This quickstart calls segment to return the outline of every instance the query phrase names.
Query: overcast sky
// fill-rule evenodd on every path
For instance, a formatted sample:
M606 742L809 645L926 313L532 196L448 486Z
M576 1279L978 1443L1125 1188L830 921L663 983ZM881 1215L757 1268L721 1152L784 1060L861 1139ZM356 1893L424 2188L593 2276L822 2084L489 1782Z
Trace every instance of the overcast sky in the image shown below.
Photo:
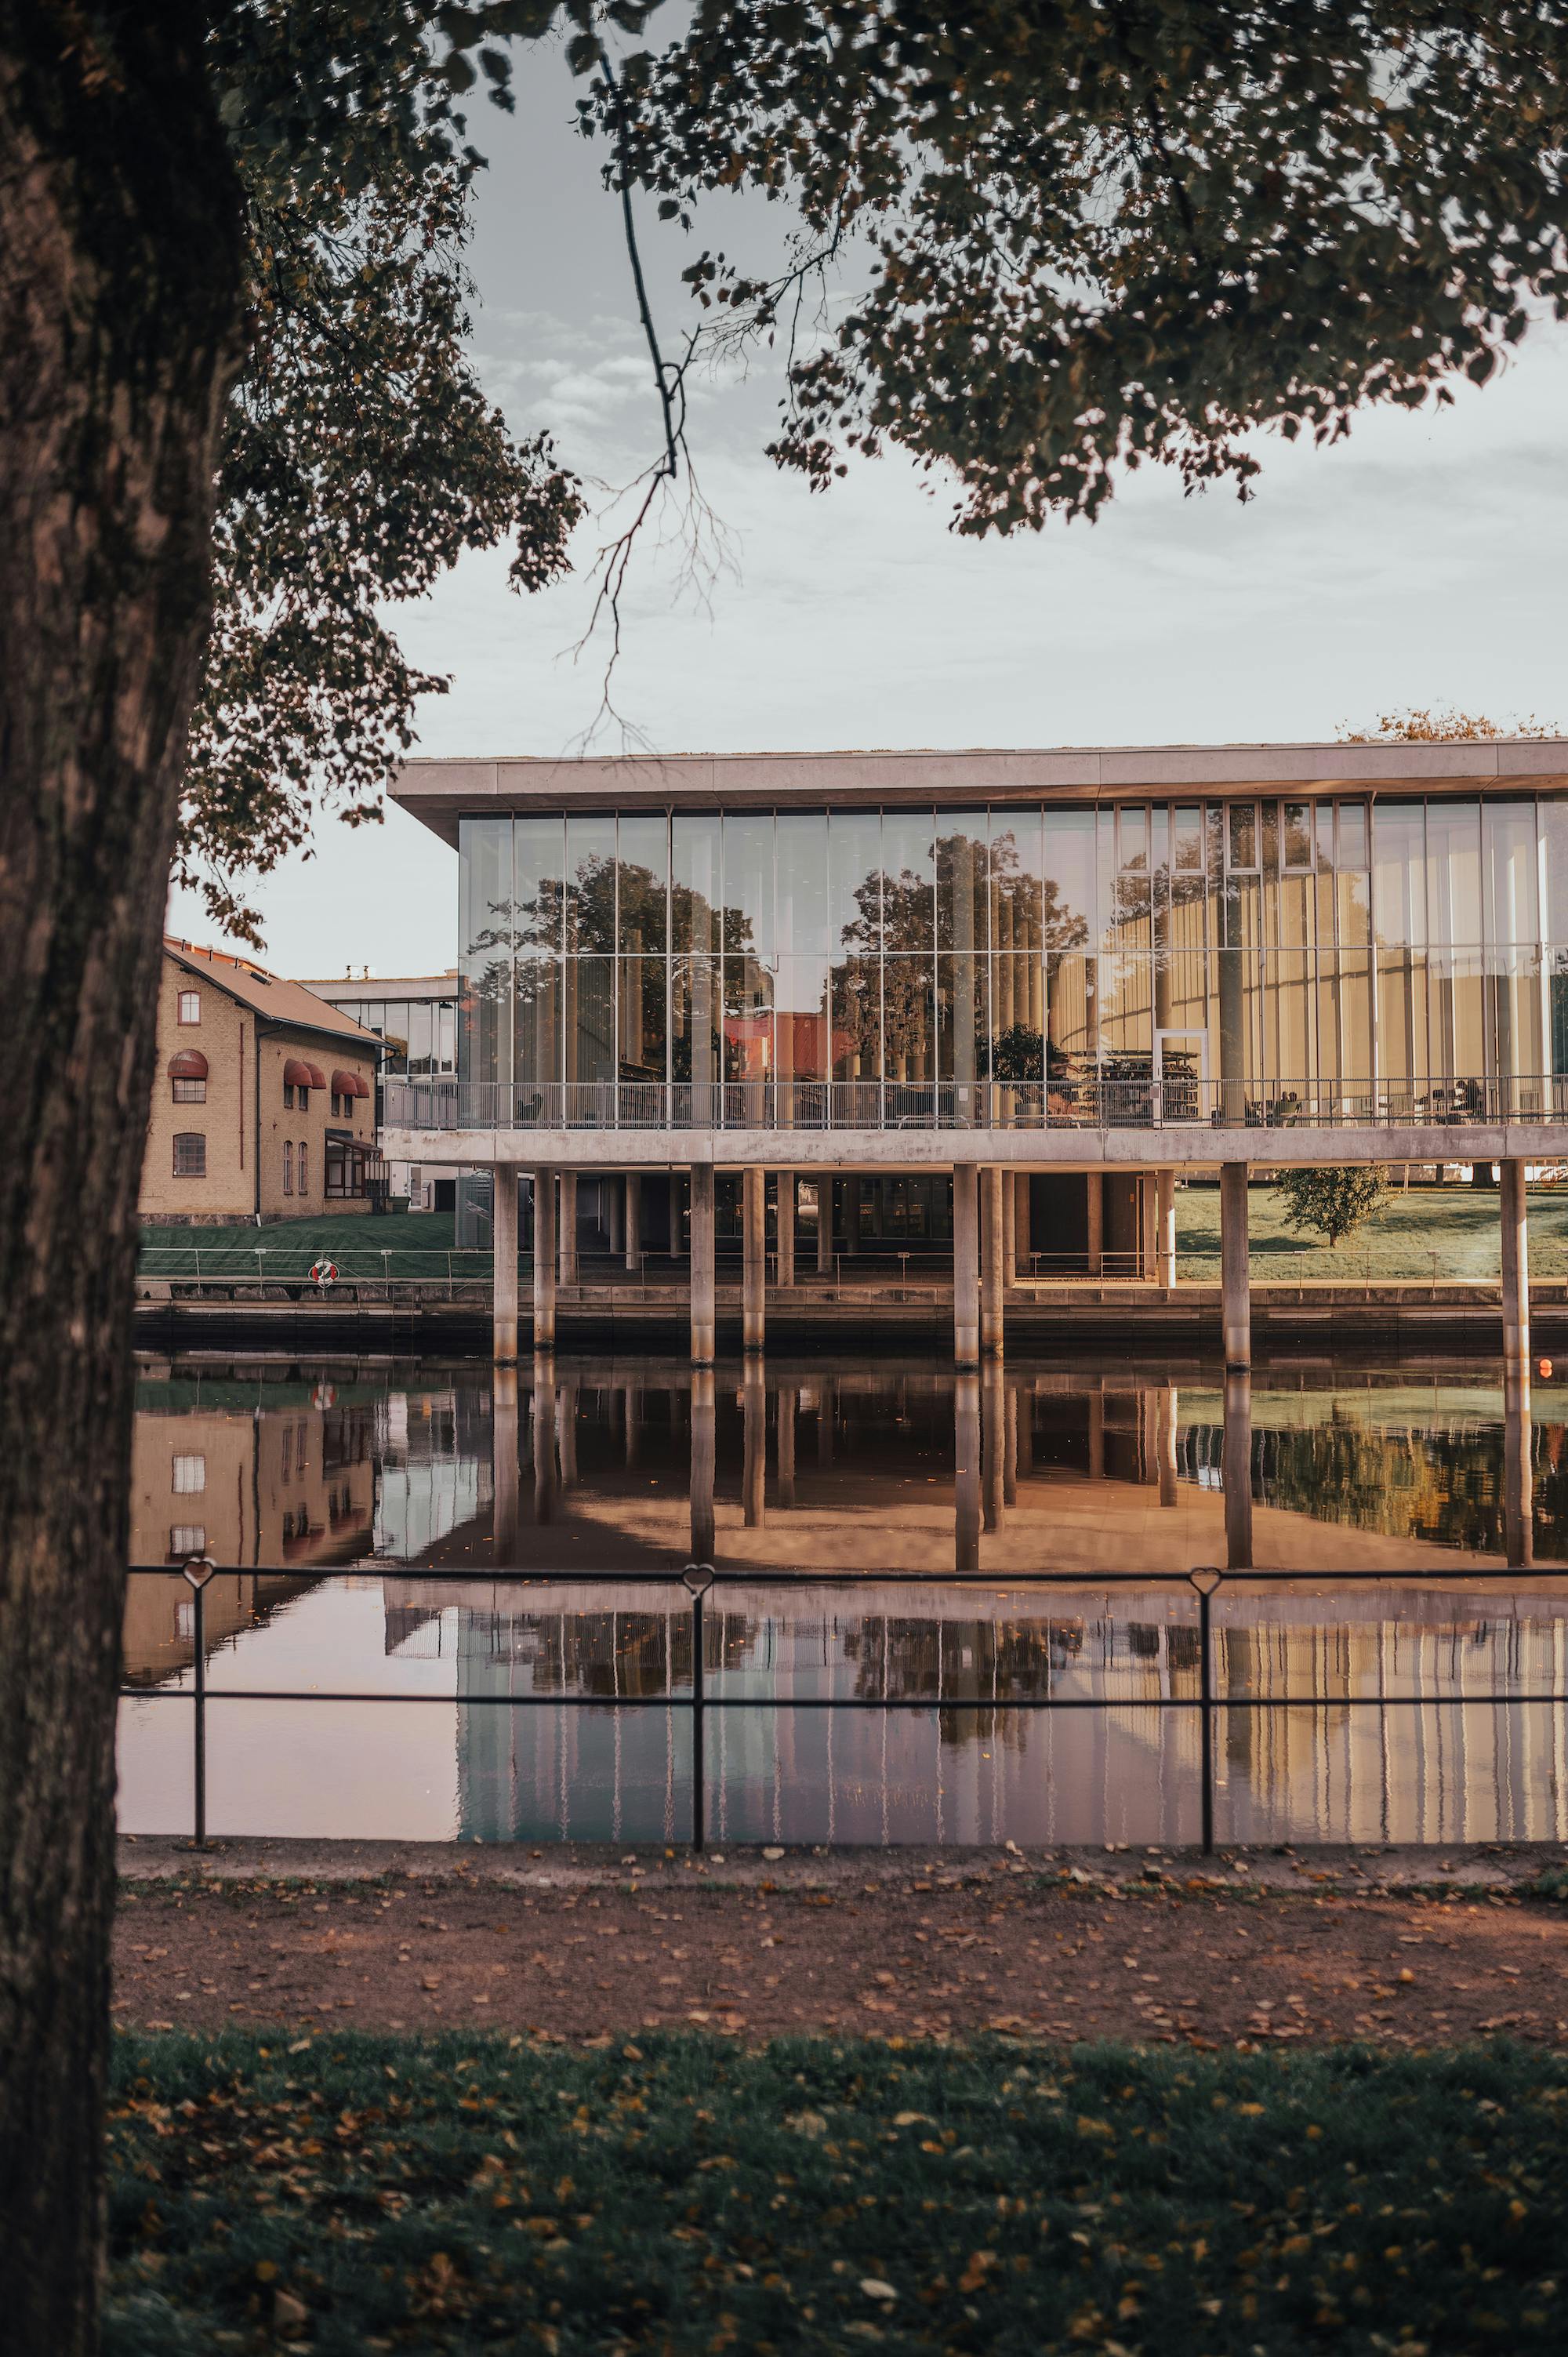
M897 458L863 464L826 496L813 497L761 455L779 388L763 365L748 383L700 386L692 432L703 487L735 554L704 599L682 589L678 550L639 552L628 600L616 703L657 751L1324 738L1393 707L1450 703L1507 721L1532 715L1568 726L1563 657L1568 540L1568 331L1530 338L1501 379L1440 412L1367 414L1347 443L1318 452L1266 441L1258 495L1244 507L1223 490L1187 500L1176 478L1145 471L1126 483L1098 522L980 544L950 534L950 492ZM527 78L518 116L487 113L473 263L479 294L475 341L485 380L520 433L552 428L564 459L585 477L622 484L657 447L658 413L634 316L618 209L598 186L596 152L572 135L565 68L545 56ZM421 750L443 756L560 753L580 748L601 704L603 648L572 655L589 616L587 572L605 530L592 521L580 532L576 575L526 601L508 591L504 554L474 555L396 623L413 661L453 683L420 714ZM292 860L258 887L271 966L295 975L439 970L456 960L456 856L395 809L381 829L320 824L313 860ZM675 279L691 249L678 230L642 227L660 317L674 344L686 312ZM756 247L779 217L741 200L697 242ZM170 922L199 941L215 937L197 900L177 895ZM623 749L613 726L593 749Z

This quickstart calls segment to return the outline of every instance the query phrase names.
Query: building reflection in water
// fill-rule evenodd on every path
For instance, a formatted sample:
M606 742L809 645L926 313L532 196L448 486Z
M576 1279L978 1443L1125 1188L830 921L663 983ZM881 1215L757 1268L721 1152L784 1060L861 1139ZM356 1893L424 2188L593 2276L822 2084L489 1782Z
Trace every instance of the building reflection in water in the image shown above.
M1510 1698L1566 1689L1564 1393L1463 1366L1422 1384L1392 1371L1086 1372L1010 1362L974 1377L817 1362L711 1372L542 1359L513 1374L486 1369L149 1369L136 1433L136 1559L171 1564L199 1551L226 1566L209 1591L208 1639L231 1684L275 1684L285 1654L301 1684L290 1727L322 1724L302 1699L310 1686L349 1682L397 1695L415 1677L448 1699L449 1801L430 1781L433 1703L421 1707L422 1828L486 1838L680 1839L691 1822L689 1599L629 1577L708 1559L760 1583L722 1587L708 1601L708 1821L715 1841L1165 1842L1196 1837L1199 1754L1196 1701L1197 1599L1184 1582L1109 1589L1098 1571L1228 1566L1215 1609L1217 1826L1221 1840L1563 1838L1568 1727L1561 1708ZM126 1619L127 1679L150 1690L187 1682L193 1634L188 1593L173 1578L132 1583ZM244 1706L263 1767L233 1794L228 1832L290 1832L294 1742L264 1749L265 1705ZM341 1784L342 1834L385 1830L396 1812L397 1748L380 1743L373 1825L351 1775ZM139 1726L127 1728L134 1830L183 1830L134 1766ZM375 1616L337 1610L344 1565L387 1562ZM1466 1574L1481 1562L1533 1575L1489 1591ZM888 1696L908 1706L888 1713L823 1709L824 1700ZM1252 1564L1298 1571L1288 1589L1236 1577ZM759 1585L768 1572L826 1574L782 1596ZM553 1709L559 1695L595 1695L605 1710ZM1006 1712L1007 1700L1111 1706ZM1381 1575L1352 1588L1332 1582L1345 1565ZM421 1565L462 1571L456 1586L419 1578ZM607 1589L573 1573L626 1574Z

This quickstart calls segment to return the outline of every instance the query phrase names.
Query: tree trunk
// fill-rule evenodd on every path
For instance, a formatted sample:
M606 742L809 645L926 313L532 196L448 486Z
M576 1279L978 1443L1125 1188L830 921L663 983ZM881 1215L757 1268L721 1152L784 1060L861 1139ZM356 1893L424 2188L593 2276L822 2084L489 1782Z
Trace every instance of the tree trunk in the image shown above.
M186 729L209 615L209 533L221 418L236 356L242 262L240 191L204 73L202 10L185 0L115 11L67 0L0 0L0 998L6 1035L0 1068L0 2314L6 2348L25 2357L75 2357L96 2347L102 2233L102 2117L109 2040L109 1938L114 1887L113 1747L127 1512L131 1378L129 1326L138 1186L153 1059L160 936Z

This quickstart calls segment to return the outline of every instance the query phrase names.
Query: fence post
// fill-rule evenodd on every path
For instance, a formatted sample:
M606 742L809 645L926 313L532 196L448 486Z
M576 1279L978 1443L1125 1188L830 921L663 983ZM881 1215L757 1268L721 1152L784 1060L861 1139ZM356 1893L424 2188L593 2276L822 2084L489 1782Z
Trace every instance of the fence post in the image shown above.
M693 1747L693 1819L692 1847L694 1855L701 1855L705 1848L704 1635L704 1598L712 1579L712 1567L693 1563L682 1572L682 1581L692 1597L693 1691L692 1708Z
M182 1566L183 1576L193 1590L194 1668L193 1707L194 1778L193 1782L193 1846L200 1849L206 1842L206 1753L205 1732L206 1678L205 1652L205 1587L216 1566L209 1557L191 1557Z
M1215 1709L1212 1667L1212 1629L1211 1598L1223 1576L1218 1568L1207 1567L1189 1572L1189 1581L1197 1593L1199 1610L1199 1673L1201 1847L1204 1857L1212 1856L1214 1848L1214 1803L1213 1738Z

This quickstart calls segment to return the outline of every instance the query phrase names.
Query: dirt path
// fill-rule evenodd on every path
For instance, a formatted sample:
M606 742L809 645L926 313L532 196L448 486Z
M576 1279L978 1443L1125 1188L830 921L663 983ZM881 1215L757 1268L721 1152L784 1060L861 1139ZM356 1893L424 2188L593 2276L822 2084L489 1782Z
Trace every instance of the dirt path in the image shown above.
M1053 2040L1112 2038L1220 2046L1356 2039L1404 2045L1441 2043L1496 2033L1568 2045L1568 1909L1498 1895L1441 1898L1081 1889L1017 1871L940 1883L916 1874L857 1885L840 1870L826 1887L757 1880L736 1887L668 1871L638 1885L605 1874L558 1887L449 1872L358 1883L142 1878L125 1891L117 1925L114 2019L128 2027L428 2029L470 2024L579 2040L689 2026L754 2039L821 2030L925 2038L994 2029Z

